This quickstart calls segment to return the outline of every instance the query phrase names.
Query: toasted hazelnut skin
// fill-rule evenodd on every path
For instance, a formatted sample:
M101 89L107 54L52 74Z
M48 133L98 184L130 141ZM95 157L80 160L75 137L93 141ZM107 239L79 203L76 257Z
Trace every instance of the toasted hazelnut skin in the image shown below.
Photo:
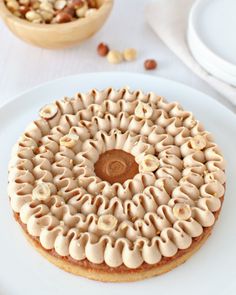
M112 64L116 64L121 63L123 59L122 55L119 51L115 50L110 50L108 54L107 53L107 58L108 62Z
M146 70L153 70L157 68L157 64L156 60L152 59L148 59L144 62L144 66Z
M108 45L104 43L100 43L97 47L97 53L101 56L105 56L109 53L109 49Z
M127 61L132 61L136 59L137 57L137 53L136 49L132 48L128 48L124 50L123 55L124 59Z
M97 8L97 4L96 0L89 0L87 1L88 3L89 8Z
M69 6L66 6L62 11L66 13L71 15L71 17L74 17L76 15L76 11L73 7Z
M21 15L25 16L25 14L29 11L29 7L24 5L22 5L19 7L19 11Z
M6 4L7 8L16 16L27 20L32 23L43 24L60 24L69 22L74 21L81 18L93 16L99 7L97 0L3 0Z
M59 12L55 18L55 22L58 23L66 23L71 21L72 20L72 16L70 14L63 11L60 12L60 14Z

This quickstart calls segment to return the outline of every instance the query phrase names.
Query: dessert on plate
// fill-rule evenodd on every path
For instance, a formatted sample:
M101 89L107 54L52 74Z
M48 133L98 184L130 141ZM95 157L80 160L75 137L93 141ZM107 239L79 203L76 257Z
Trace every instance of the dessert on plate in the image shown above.
M225 163L217 145L208 131L196 120L191 112L186 111L176 102L169 102L152 92L130 91L125 88L117 90L109 88L101 91L93 89L86 94L79 93L73 98L66 98L44 106L39 112L39 117L28 126L14 147L9 165L9 197L16 221L20 224L27 238L36 249L51 262L69 272L96 280L117 282L139 280L169 271L185 261L198 250L210 234L221 209L225 190Z

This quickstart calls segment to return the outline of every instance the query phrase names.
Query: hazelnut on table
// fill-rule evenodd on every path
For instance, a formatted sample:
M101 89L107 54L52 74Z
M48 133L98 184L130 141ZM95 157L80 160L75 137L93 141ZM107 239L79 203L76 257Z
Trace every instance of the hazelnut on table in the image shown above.
M155 59L148 59L144 62L144 66L146 70L153 70L157 68L157 63Z
M100 43L97 47L97 51L100 56L106 56L108 54L109 50L109 49L108 45L102 42L103 43Z
M122 53L116 50L110 50L108 54L107 55L107 59L109 63L116 64L121 63L123 59Z
M132 48L128 48L124 50L123 55L124 59L127 61L132 61L136 59L137 57L137 53L136 49Z

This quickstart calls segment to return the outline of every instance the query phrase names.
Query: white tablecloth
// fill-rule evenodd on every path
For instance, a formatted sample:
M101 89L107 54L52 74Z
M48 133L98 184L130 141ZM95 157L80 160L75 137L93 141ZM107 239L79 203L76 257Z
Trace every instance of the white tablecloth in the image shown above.
M159 65L157 70L147 72L148 74L160 76L179 81L202 91L221 101L222 97L197 77L185 66L181 62L154 34L145 21L144 11L148 0L115 0L113 10L103 29L90 39L78 46L72 48L56 51L37 48L22 42L15 37L10 32L2 22L0 22L0 105L19 93L39 84L50 80L69 75L88 72L111 71L123 71L144 73L143 61L147 58L154 58L158 61ZM128 62L117 65L112 65L107 62L106 58L99 57L96 52L96 45L102 41L108 43L111 48L121 50L128 47L135 47L138 51L138 59L133 62Z

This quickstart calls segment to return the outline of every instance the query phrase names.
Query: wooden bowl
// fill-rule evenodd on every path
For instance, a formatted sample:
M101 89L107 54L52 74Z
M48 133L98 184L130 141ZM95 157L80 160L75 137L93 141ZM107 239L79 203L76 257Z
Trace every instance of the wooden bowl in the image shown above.
M8 27L16 36L25 41L36 46L46 48L54 49L59 48L63 48L71 46L77 44L86 39L90 37L100 29L106 20L112 8L113 0L101 0L97 1L99 8L92 14L85 17L68 23L58 24L36 24L20 18L12 14L8 9L5 4L3 0L0 0L0 15Z

